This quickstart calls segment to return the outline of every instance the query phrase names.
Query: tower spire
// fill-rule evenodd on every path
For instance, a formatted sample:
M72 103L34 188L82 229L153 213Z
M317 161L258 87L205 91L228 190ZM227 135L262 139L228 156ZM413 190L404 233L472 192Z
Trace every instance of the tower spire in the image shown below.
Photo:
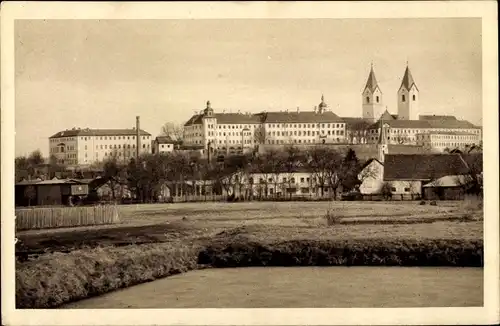
M373 67L373 62L371 62L371 66L368 78L366 84L365 89L367 89L367 88L372 92L374 92L378 85L377 79L376 79Z

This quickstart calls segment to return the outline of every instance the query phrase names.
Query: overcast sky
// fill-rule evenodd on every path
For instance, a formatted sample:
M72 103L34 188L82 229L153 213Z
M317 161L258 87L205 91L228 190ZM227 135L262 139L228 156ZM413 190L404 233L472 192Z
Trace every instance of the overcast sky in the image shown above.
M420 91L420 114L452 114L477 124L482 124L482 85L481 19L441 19L408 19L218 20L62 20L16 21L15 59L16 63L16 155L26 154L38 148L48 156L48 137L57 132L71 127L108 128L129 128L134 126L136 114L141 116L141 127L156 137L165 121L183 123L195 112L203 109L209 99L215 110L252 111L294 109L310 110L319 103L322 92L334 112L341 116L361 116L361 94L372 62L389 111L397 114L396 96L407 61Z

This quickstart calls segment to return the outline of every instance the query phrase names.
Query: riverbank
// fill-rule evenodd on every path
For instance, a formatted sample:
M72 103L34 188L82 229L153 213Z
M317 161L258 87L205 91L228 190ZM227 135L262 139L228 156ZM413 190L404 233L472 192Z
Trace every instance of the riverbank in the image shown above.
M204 235L193 237L181 236L177 239L162 243L101 247L75 250L68 253L54 253L42 255L36 259L16 263L16 305L18 309L27 308L55 308L67 303L98 295L123 288L191 270L208 267L293 266L427 266L483 267L483 242L480 238L460 237L425 238L413 237L374 237L366 233L364 238L356 236L351 239L330 236L336 231L331 229L330 234L323 228L301 228L254 226L229 229L214 234L207 230Z

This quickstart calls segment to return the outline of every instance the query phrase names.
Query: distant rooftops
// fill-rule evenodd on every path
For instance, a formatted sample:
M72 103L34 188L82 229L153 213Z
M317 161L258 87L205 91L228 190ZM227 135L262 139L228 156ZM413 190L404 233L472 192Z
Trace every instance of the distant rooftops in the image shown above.
M93 129L87 128L83 129L79 128L73 128L71 129L58 132L49 138L75 137L82 136L136 136L136 128L128 129ZM151 136L151 134L141 129L139 132L141 136Z

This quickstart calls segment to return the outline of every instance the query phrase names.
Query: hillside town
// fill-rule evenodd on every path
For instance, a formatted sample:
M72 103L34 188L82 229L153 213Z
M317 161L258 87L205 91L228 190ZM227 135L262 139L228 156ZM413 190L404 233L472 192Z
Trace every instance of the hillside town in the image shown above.
M141 128L139 115L132 129L97 129L73 127L56 133L49 137L49 160L36 151L29 157L16 158L16 199L19 205L49 204L82 202L90 197L109 200L164 201L211 200L218 198L256 199L341 198L352 192L359 194L356 198L393 197L403 200L420 198L457 199L462 197L466 191L479 191L482 172L482 128L452 115L419 115L420 93L409 67L405 68L399 89L393 90L398 99L396 113L389 113L372 64L361 97L362 117L340 117L331 108L322 94L320 103L310 111L299 109L253 113L213 108L211 102L181 125L166 123L160 135L156 137ZM85 189L79 192L70 189Z

